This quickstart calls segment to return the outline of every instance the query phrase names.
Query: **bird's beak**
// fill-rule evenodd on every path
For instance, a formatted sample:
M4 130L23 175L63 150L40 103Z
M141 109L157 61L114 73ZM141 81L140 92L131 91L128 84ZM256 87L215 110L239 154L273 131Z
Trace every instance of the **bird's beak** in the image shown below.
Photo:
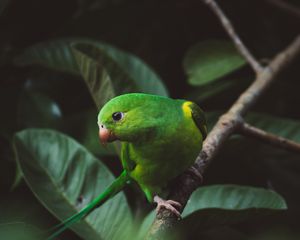
M105 145L109 142L111 142L117 140L117 138L113 133L113 132L106 128L105 125L101 124L100 123L99 130L99 134L100 142L104 145Z

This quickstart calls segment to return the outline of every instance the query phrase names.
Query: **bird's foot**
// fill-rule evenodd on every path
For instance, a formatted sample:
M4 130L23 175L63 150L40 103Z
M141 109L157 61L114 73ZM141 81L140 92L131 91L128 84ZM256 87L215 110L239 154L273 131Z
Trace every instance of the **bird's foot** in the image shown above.
M176 208L180 208L179 209L183 206L180 203L172 200L165 200L156 195L154 198L154 202L156 202L157 203L156 212L158 212L163 208L170 210L173 213L179 218L181 218L181 214L180 213Z

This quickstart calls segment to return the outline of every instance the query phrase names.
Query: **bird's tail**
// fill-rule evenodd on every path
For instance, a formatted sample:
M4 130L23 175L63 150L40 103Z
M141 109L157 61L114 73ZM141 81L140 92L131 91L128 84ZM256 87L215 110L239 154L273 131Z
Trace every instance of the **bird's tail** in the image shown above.
M50 236L46 239L49 240L53 240L64 231L73 224L77 222L88 215L90 213L96 208L100 206L105 202L123 189L126 184L130 179L127 172L124 170L120 176L102 193L90 203L79 212L63 221L63 222L55 226L48 231L48 236L50 233Z

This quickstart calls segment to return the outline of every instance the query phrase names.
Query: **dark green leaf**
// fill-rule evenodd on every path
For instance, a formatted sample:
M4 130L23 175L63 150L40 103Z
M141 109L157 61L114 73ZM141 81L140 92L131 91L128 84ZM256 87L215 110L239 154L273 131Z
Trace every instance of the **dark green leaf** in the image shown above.
M254 165L252 167L257 178L265 178L266 183L284 196L291 208L297 208L300 200L299 194L295 194L300 187L300 181L299 168L300 170L299 154L295 153L264 143L259 142L254 139L244 139L244 151L246 156L245 160L248 162L248 166ZM248 122L255 126L263 129L268 132L293 140L300 143L300 121L286 118L282 118L263 114L251 113L245 118Z
M298 142L300 143L300 121L296 121L291 119L277 117L264 114L255 113L251 113L247 115L246 120L253 125L257 127L261 128L266 131Z
M192 47L187 51L183 64L185 72L188 77L188 81L191 85L195 85L200 86L206 84L230 73L238 69L246 63L244 59L237 51L234 45L229 41L213 40L201 42Z
M25 49L22 54L21 54L15 58L15 64L22 66L34 65L38 65L46 67L57 71L61 71L73 74L79 74L79 70L77 64L71 51L70 45L73 39L65 39L63 40L57 40L40 43L32 46Z
M85 147L94 154L98 156L108 156L117 155L117 150L114 144L108 144L106 147L100 144L98 132L99 131L97 123L97 112L94 108L86 111L75 114L69 116L64 118L64 130L66 130L67 134L78 140Z
M22 169L25 179L35 194L44 205L55 215L62 220L72 215L87 204L104 190L110 183L114 181L114 177L106 167L75 141L68 137L55 131L31 129L32 130L25 130L16 134L14 140L19 163ZM72 229L85 239L119 239L126 236L131 225L131 213L124 194L121 193L116 196L97 209L86 218L73 226Z
M17 187L19 186L23 179L23 176L22 171L19 165L19 164L16 163L15 174L14 180L11 186L11 191L12 191Z
M287 208L285 202L281 196L274 192L269 190L258 188L234 185L214 185L210 186L204 186L195 191L190 198L186 206L182 215L184 219L179 223L178 230L182 233L192 231L198 231L219 225L239 223L239 222L255 218L255 217L259 218L271 214L275 214L279 212L278 210L283 210ZM145 219L140 230L140 236L144 237L155 217L155 213L151 212Z
M286 205L284 200L281 196L274 192L266 189L250 187L246 186L230 185L214 185L202 187L195 191L192 195L183 213L184 217L196 211L200 211L204 209L208 209L214 208L230 210L240 210L253 208L260 209L286 209Z
M20 98L18 109L18 121L20 126L25 127L51 127L55 128L59 127L60 122L62 115L60 108L53 100L42 94L37 92L28 91L24 91L24 92Z
M0 224L0 239L11 240L37 240L39 239L38 235L40 234L40 231L34 227L24 223L19 222L15 222L13 223L4 223Z
M74 50L74 54L81 72L85 80L98 107L100 107L110 99L117 95L129 92L143 92L166 96L167 94L166 90L156 74L152 72L139 60L130 55L111 48L110 50L98 44L84 43L74 43L72 46Z
M217 96L221 93L227 90L232 88L237 85L238 81L235 79L228 79L220 81L222 80L213 82L209 84L198 87L194 87L191 92L187 95L186 99L189 99L197 102L201 102L211 98Z
M120 93L128 91L137 91L166 96L168 95L167 91L157 74L152 71L145 63L136 57L128 53L122 51L102 42L91 40L78 38L57 40L37 44L24 50L24 52L15 59L15 63L22 66L33 65L40 65L48 68L73 74L80 74L81 71L91 90L98 104L105 99ZM73 44L75 57L69 45ZM100 79L92 79L96 77L95 73ZM106 88L100 90L101 86ZM79 68L78 66L77 61L79 61ZM97 101L101 98L100 102Z
M270 214L276 214L287 208L286 204L282 197L276 193L269 190L258 188L234 185L214 185L202 187L194 192L189 200L187 205L182 215L184 218L179 227L185 229L185 228L202 229L209 228L218 225L228 225L237 223L252 219L257 219Z

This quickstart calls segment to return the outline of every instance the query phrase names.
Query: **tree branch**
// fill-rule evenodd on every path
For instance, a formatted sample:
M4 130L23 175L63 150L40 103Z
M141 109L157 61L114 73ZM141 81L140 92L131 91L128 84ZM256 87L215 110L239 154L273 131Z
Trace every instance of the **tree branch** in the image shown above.
M243 43L238 35L237 35L235 30L233 26L230 21L223 12L218 5L215 0L203 0L211 9L218 17L222 24L224 28L227 32L231 38L235 45L237 49L240 53L246 60L257 74L261 72L263 68L260 64L254 57Z
M295 17L300 18L300 9L295 6L293 6L285 1L281 0L265 0L268 2L272 5L283 10L288 13L294 16Z
M252 105L256 103L259 98L274 81L277 76L300 52L300 34L287 48L276 56L270 63L268 67L264 68L262 72L258 74L255 80L236 101L229 110L228 112L221 116L203 144L202 150L196 160L194 166L202 175L209 164L219 151L227 139L241 126L243 122L242 118L247 112ZM191 194L200 184L198 179L188 172L185 172L180 178L175 188L171 189L170 199L177 201L185 206ZM157 213L156 218L152 225L147 237L149 239L161 239L160 234L165 230L173 226L177 221L176 216L166 209L163 209Z
M300 153L300 143L295 142L291 140L269 133L263 130L250 125L251 124L244 123L240 125L239 133L245 136L254 138L266 143L282 148L287 150L296 152Z

